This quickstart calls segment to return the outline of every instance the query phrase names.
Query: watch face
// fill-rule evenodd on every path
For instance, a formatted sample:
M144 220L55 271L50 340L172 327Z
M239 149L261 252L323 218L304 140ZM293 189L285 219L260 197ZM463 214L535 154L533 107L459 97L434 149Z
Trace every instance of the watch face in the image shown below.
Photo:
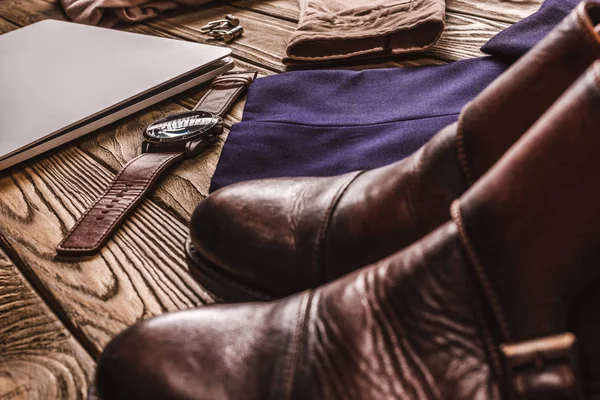
M191 111L170 116L155 122L146 129L145 134L147 139L155 141L173 141L192 138L208 132L218 124L220 119L212 114L204 111Z

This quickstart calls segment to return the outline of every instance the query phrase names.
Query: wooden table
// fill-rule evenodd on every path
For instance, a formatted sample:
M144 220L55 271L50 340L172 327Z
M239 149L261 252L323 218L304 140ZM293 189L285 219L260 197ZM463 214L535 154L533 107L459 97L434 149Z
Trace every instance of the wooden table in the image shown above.
M206 196L224 139L211 151L172 170L153 193L129 219L99 255L85 260L69 261L56 257L55 246L82 213L104 190L119 169L140 152L143 129L151 122L165 115L192 108L206 89L205 85L30 161L0 173L0 399L30 398L39 399L85 398L93 380L95 361L102 349L113 336L137 321L171 311L213 303L213 297L190 277L184 256L183 244L188 232L187 223L196 204ZM231 44L238 68L257 69L262 76L283 72L285 68L281 61L287 40L294 29L298 18L297 0L241 0L171 13L140 25L118 27L127 31L207 43L200 31L202 25L230 13L239 17L245 28L245 36ZM533 12L539 7L541 0L447 0L447 28L436 46L422 55L337 66L355 69L412 66L443 63L459 59L480 56L479 47L496 33ZM66 20L57 0L1 0L0 5L0 34L45 19ZM243 101L226 118L227 129L242 117Z

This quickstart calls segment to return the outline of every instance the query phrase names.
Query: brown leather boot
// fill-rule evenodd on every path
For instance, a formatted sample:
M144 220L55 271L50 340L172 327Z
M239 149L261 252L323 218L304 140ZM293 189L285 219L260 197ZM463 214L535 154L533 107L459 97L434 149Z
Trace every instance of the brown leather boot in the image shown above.
M317 286L387 256L413 242L448 220L449 203L459 196L509 148L600 54L600 3L582 3L546 38L500 77L463 110L458 123L445 128L413 156L386 167L329 178L302 178L261 180L232 185L211 195L198 206L192 218L191 237L186 246L191 271L201 284L225 301L263 300L287 295Z
M322 287L273 302L211 306L161 317L130 328L108 345L98 365L97 388L103 399L370 399L506 399L512 396L524 399L573 399L600 392L600 343L589 340L600 319L577 302L600 293L600 285L595 281L600 274L600 163L600 65L599 61L511 150L452 207L452 220L406 249L374 265L366 267Z

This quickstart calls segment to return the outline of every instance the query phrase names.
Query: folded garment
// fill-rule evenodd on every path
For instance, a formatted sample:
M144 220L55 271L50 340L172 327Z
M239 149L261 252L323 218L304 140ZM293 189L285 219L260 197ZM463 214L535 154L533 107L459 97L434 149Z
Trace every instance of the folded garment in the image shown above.
M155 17L165 11L178 8L180 6L199 6L210 2L214 0L101 0L59 0L69 18L76 22L91 25L97 25L105 27L111 27L115 25L120 21L131 23L141 21Z
M233 127L226 142L211 185L211 191L236 182L272 177L293 176L329 176L361 169L375 168L395 162L413 153L443 127L456 121L461 108L486 87L508 67L507 62L523 54L548 32L578 4L579 0L546 0L540 11L509 28L490 41L489 51L504 57L487 57L461 61L439 66L359 71L299 71L258 79L250 89L243 120Z
M332 60L358 57L397 54L424 50L436 43L444 28L445 0L375 0L367 2L360 0L300 0L301 13L299 24L287 46L285 63Z
M579 0L564 0L562 1L552 0L545 1L537 12L502 31L490 39L481 49L485 53L491 55L500 60L511 63L515 61L523 55L549 33L579 2Z
M359 0L300 0L300 22L288 45L284 62L291 63L377 56L421 51L435 44L444 29L445 0L377 0L366 2ZM213 0L60 0L67 15L76 22L107 27L113 27L118 21L137 22L157 16L161 12L183 6L200 6Z
M243 121L233 126L225 145L212 184L211 191L239 181L262 178L286 176L331 176L355 170L374 168L392 163L413 153L442 128L456 121L463 106L472 99L506 69L506 64L488 57L461 61L446 65L411 68L358 71L307 71L291 72L257 80L251 89L245 108Z

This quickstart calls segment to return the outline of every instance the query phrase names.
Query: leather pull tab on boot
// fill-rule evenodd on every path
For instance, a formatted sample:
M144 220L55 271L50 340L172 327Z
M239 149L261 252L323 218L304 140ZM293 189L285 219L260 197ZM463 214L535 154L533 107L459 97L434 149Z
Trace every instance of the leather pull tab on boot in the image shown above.
M546 337L513 344L503 344L500 348L504 358L507 380L511 394L511 398L522 400L537 400L546 399L550 400L565 399L585 399L584 392L582 388L577 359L576 338L571 332L558 335Z

